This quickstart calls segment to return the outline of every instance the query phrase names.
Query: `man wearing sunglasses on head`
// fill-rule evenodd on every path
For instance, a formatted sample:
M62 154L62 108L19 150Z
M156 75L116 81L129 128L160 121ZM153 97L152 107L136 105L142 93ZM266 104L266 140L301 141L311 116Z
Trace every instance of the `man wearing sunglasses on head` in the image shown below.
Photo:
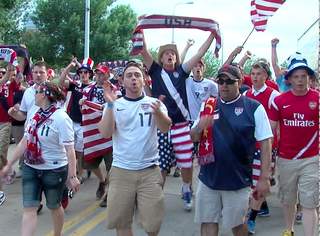
M219 228L219 224L222 214L222 225L226 228L232 229L234 235L247 235L247 230L245 222L245 218L249 203L250 187L252 183L252 170L251 166L252 162L251 158L257 140L261 146L261 175L256 187L256 191L254 195L257 199L263 198L269 191L269 168L271 157L271 144L272 132L265 109L261 104L240 94L239 90L242 78L240 71L237 67L230 65L226 65L219 70L216 81L218 85L219 95L217 99L209 98L205 103L201 111L200 116L195 122L191 131L191 135L194 141L200 141L199 158L201 165L198 188L196 193L195 216L195 221L201 224L201 236L214 235L218 235Z

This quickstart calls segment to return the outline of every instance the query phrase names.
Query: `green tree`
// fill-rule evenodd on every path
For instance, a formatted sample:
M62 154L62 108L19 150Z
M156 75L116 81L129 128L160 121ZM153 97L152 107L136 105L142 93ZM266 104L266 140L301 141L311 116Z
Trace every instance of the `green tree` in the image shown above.
M25 8L27 6L28 2L27 0L1 0L0 3L0 43L3 44L7 44L16 43L18 40L20 35L21 29L22 31L21 23L23 19L22 16L22 12Z
M50 65L63 66L70 61L71 55L76 55L79 59L83 59L84 37L84 12L85 0L36 0L35 9L31 15L31 19L38 29L23 33L22 40L26 45L34 58L40 58L42 55ZM96 62L108 59L120 59L128 55L131 34L136 24L136 15L129 6L111 6L114 0L91 0L90 11L90 56Z
M215 77L216 76L218 71L221 66L221 60L215 57L214 53L212 51L208 51L205 55L203 59L204 59L206 65L206 69L204 73L204 77L209 78Z

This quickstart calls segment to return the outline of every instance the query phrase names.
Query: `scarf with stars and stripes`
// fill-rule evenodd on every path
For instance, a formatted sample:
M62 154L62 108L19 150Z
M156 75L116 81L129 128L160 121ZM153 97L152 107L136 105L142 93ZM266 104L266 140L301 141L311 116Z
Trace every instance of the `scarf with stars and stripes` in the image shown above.
M215 159L213 151L213 127L209 126L202 131L200 140L199 145L199 150L198 163L201 165L205 165L214 162ZM211 97L206 100L203 110L200 113L200 119L204 116L214 116L214 112L216 105L216 99L212 97Z

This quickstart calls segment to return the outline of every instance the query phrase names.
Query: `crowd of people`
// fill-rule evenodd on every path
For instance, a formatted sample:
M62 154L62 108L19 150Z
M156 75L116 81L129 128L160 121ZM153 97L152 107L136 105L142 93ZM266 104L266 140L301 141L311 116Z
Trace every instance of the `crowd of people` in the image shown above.
M215 75L204 79L206 64L203 57L216 37L211 33L195 54L185 61L186 54L195 41L189 39L182 55L175 44L160 45L157 61L147 49L145 38L141 55L144 61L134 60L128 61L124 67L115 69L102 62L95 66L92 58L84 58L81 63L74 56L54 81L55 72L43 61L32 64L32 83L25 83L22 73L23 69L10 64L0 68L0 176L0 206L5 207L6 194L1 182L11 182L15 175L22 177L23 213L21 235L35 235L38 215L45 201L52 214L54 236L62 235L64 209L68 206L68 197L79 190L93 171L99 182L95 197L107 211L107 225L109 229L116 229L118 236L133 236L132 225L135 213L145 233L151 236L159 234L164 215L164 186L167 176L174 167L180 169L182 179L181 192L184 209L189 212L195 209L194 221L200 224L201 236L218 235L221 227L230 229L237 236L256 234L256 217L270 215L267 200L271 186L278 184L279 198L283 207L285 224L282 236L294 236L294 225L297 208L306 236L318 235L319 179L319 78L302 54L297 52L288 58L286 69L279 66L276 49L280 41L276 38L271 41L271 64L263 57L250 64L250 73L246 74L243 67L252 54L249 50L237 64L234 60L244 47L236 47ZM194 163L200 166L196 187L192 186ZM12 156L7 156L11 135L17 144ZM96 143L104 147L97 152L92 150ZM14 172L13 165L18 161L19 172ZM92 113L85 110L85 106L92 108ZM104 160L105 171L100 167Z

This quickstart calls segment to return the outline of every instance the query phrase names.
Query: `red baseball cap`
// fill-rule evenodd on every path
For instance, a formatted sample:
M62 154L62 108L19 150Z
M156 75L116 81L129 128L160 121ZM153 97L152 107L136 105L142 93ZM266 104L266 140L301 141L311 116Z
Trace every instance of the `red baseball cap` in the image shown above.
M105 65L98 64L95 70L96 73L97 70L104 74L110 73L109 67L108 67Z

